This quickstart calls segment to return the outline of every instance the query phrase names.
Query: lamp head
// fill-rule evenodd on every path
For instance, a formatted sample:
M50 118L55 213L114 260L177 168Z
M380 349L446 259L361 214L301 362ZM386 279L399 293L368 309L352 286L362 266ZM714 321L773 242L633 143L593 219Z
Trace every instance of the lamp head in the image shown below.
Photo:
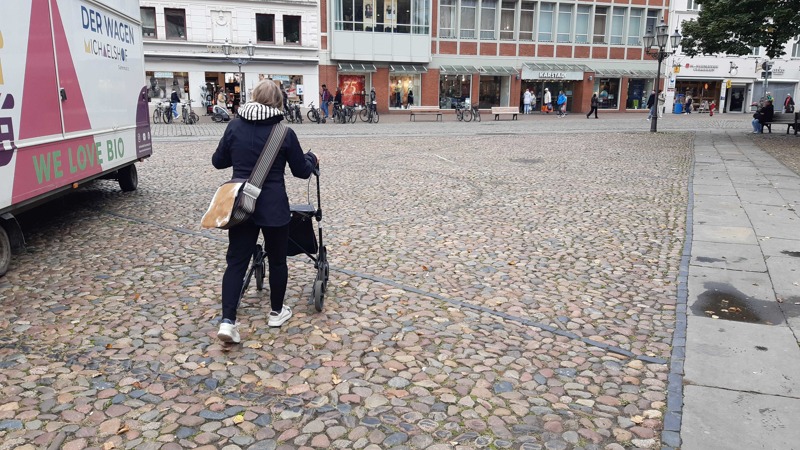
M248 43L247 47L246 45L246 50L249 57L252 58L254 55L255 51L255 47L251 40Z
M668 27L662 18L661 22L656 28L656 38L658 47L663 50L666 47L669 36L667 32Z
M222 46L223 53L224 53L226 57L229 56L230 56L232 48L231 44L228 41L228 39L225 39L225 43Z
M679 32L677 28L676 28L675 32L670 36L671 44L673 51L675 51L679 46L682 39L682 36Z
M643 47L646 52L650 52L650 50L653 46L655 41L655 37L653 34L651 29L648 29L644 36L643 37Z

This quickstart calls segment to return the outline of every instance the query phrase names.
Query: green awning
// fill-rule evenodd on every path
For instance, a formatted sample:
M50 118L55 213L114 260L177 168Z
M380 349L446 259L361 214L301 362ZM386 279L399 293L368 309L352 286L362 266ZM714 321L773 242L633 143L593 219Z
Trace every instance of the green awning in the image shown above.
M441 65L440 68L440 74L445 75L471 75L479 72L478 68L474 66L452 65Z
M338 63L338 73L356 73L375 72L377 71L376 66L372 64L350 63Z
M417 74L427 73L427 69L425 66L417 65L390 65L389 68L390 72L396 73Z

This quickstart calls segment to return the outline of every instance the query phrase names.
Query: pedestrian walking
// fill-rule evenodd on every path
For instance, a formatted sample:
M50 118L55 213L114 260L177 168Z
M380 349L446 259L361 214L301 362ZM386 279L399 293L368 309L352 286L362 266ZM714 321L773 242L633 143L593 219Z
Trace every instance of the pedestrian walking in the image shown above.
M319 158L310 152L304 154L295 132L288 128L286 136L263 184L256 203L256 208L250 219L228 230L228 249L226 255L227 266L222 281L222 318L217 335L221 341L235 343L240 342L237 319L237 309L247 267L252 257L259 233L263 234L268 263L271 311L268 318L268 327L281 327L292 315L292 311L284 302L288 276L287 258L290 214L289 204L285 186L284 174L287 163L295 177L308 179L319 162ZM283 120L282 95L275 83L269 80L261 81L253 90L251 100L239 110L239 118L230 122L212 157L212 165L218 169L233 168L233 178L246 179L250 176L274 126Z
M558 116L560 118L566 117L567 98L563 91L564 90L560 90L557 98Z
M709 111L710 117L713 117L715 108L716 108L716 104L714 100L712 100L709 106Z
M655 90L652 90L648 98L646 105L649 111L647 118L648 122L656 113L656 94Z
M414 97L413 90L410 88L409 88L407 96L407 109L414 105Z
M793 99L791 95L787 93L785 101L784 102L784 112L787 113L793 113L794 111L794 106L795 104Z
M690 115L692 111L693 99L690 94L686 96L685 105L685 113Z
M591 99L591 108L588 114L586 116L588 120L593 112L594 114L596 119L598 118L597 114L599 101L597 93L594 93Z
M370 88L370 103L369 107L372 111L376 111L376 92L374 86Z
M545 88L544 93L544 100L543 109L548 115L551 110L552 112L552 98L548 88Z
M171 95L171 97L170 102L174 120L178 118L177 104L181 101L175 89L173 89Z
M328 103L331 101L331 95L327 88L327 87L324 83L322 86L322 91L320 95L321 97L321 101L320 106L323 112L324 117L322 118L327 119L329 115Z
M224 90L224 88L220 88L217 94L216 101L217 106L221 107L222 108L226 108L226 96Z
M523 114L530 114L531 108L531 93L529 89L526 89L523 95L523 103L524 107Z
M658 97L657 100L657 106L656 113L658 118L663 118L663 115L664 107L666 99L665 94L663 91L659 91Z

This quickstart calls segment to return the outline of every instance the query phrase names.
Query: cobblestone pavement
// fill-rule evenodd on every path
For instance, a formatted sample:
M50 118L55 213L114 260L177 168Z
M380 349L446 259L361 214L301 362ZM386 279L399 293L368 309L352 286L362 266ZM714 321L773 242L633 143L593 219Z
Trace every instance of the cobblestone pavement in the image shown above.
M267 328L268 294L251 289L240 308L243 344L223 347L215 338L226 240L224 232L200 230L198 223L214 188L230 174L210 167L215 140L158 142L154 156L139 166L140 190L124 195L112 182L99 182L21 218L31 247L0 281L0 448L274 449L311 448L374 449L597 449L658 448L665 406L679 263L683 240L692 137L691 133L605 133L414 137L431 125L403 126L410 136L301 138L303 145L321 153L325 234L332 268L324 312L318 314L308 302L314 267L306 258L291 259L287 301L296 314L280 331ZM305 200L306 182L294 179L289 188L293 201Z

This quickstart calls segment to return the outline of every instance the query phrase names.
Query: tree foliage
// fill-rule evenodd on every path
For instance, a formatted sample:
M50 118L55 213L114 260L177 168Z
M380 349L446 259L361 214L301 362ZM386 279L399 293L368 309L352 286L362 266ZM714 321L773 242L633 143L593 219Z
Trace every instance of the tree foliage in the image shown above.
M774 58L784 55L784 45L800 33L800 0L695 0L701 7L698 18L683 23L681 31L683 38L681 42L684 53L690 56L701 54L716 54L743 55L752 54L752 47L765 47L768 58Z

